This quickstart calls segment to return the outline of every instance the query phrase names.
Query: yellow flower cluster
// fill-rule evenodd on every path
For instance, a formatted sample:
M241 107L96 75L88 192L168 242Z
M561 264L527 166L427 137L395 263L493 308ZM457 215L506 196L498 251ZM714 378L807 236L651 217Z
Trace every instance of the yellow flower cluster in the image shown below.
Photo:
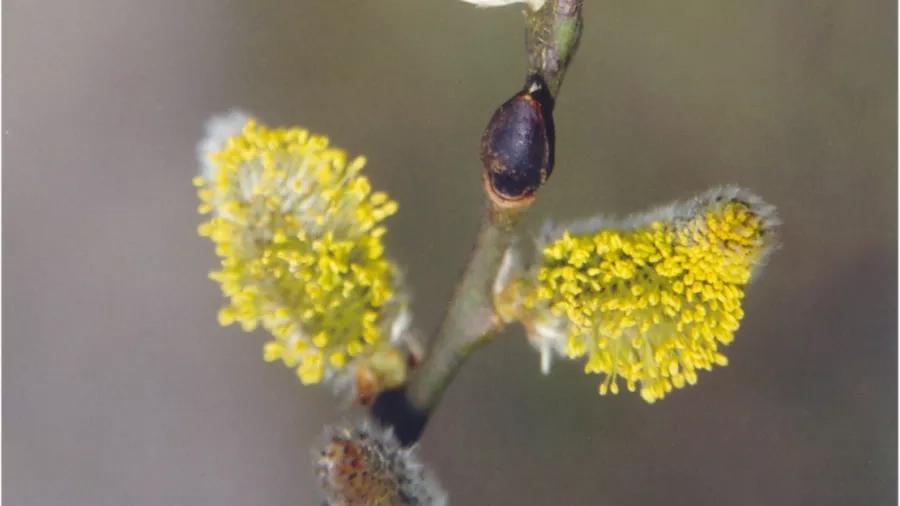
M303 383L318 383L329 373L344 368L352 358L377 351L390 343L393 323L405 303L400 288L399 270L384 255L382 220L396 212L398 205L383 192L373 192L367 178L359 174L366 162L362 156L349 161L344 151L330 147L328 139L298 128L272 129L244 116L241 125L217 139L204 141L208 157L204 176L195 177L200 213L211 217L199 226L199 234L214 241L222 268L210 274L231 302L218 312L221 325L240 323L245 331L253 331L260 323L274 338L263 346L266 361L282 360L288 367L295 368Z
M599 394L618 393L617 377L623 377L629 391L635 391L640 383L640 395L649 403L661 398L673 389L697 382L697 369L710 370L713 365L727 365L727 359L718 348L731 342L743 316L744 289L773 246L774 209L746 191L729 188L710 192L688 204L662 209L618 226L598 228L580 233L577 226L544 247L535 289L525 302L528 308L547 308L556 317L563 317L568 322L563 349L570 358L587 356L586 372L606 374Z

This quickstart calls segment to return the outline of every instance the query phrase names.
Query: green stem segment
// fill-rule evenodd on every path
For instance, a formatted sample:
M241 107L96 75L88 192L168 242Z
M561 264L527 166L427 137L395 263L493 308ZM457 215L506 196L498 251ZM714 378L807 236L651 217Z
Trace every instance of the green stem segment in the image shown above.
M386 391L379 395L372 407L373 416L384 425L391 426L402 444L411 445L419 439L431 412L437 405L456 373L473 349L488 341L505 324L494 312L492 297L493 283L501 266L505 252L513 239L516 226L527 205L516 208L501 208L491 203L478 235L466 269L451 301L442 324L425 358L406 386Z
M528 75L537 74L543 77L553 98L557 96L566 72L577 50L583 26L582 5L584 0L547 0L541 9L526 13L526 46L529 62L529 70Z
M474 348L488 340L503 324L494 311L492 299L492 286L500 267L505 252L513 238L514 221L500 219L489 212L482 224L466 270L451 302L444 320L428 354L408 386L408 399L413 407L423 410L430 410L436 406L446 388L462 363Z

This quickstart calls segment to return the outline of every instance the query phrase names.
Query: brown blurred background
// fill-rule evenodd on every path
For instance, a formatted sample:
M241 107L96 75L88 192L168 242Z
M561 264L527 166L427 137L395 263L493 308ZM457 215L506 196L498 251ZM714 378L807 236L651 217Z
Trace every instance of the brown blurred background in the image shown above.
M3 497L10 506L93 505L318 505L309 452L327 422L354 417L337 407L326 389L304 388L288 369L261 361L262 336L216 327L219 290L205 275L216 264L210 243L196 236L194 146L208 117L239 105L273 124L301 124L330 135L337 144L370 156L370 179L401 202L401 212L390 221L389 249L406 267L415 296L416 323L426 331L435 327L467 254L480 214L478 139L494 108L516 91L523 78L522 22L517 7L482 11L456 0L157 0L6 0L4 16L4 230ZM557 105L558 167L528 220L535 231L545 218L572 219L600 212L625 214L731 182L751 188L781 208L783 246L748 295L746 321L728 352L732 363L650 407L634 395L597 396L598 376L585 377L579 364L556 363L551 377L540 376L538 356L513 328L467 363L433 420L423 442L424 458L437 469L455 505L889 505L897 501L896 3L889 0L587 0L585 38Z

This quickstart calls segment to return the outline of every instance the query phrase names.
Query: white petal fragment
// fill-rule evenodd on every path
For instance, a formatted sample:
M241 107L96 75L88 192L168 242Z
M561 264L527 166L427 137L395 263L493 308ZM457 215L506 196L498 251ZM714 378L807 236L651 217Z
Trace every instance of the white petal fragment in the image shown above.
M523 3L528 4L531 10L535 11L540 9L547 0L462 0L482 8L492 7L499 7L519 3Z

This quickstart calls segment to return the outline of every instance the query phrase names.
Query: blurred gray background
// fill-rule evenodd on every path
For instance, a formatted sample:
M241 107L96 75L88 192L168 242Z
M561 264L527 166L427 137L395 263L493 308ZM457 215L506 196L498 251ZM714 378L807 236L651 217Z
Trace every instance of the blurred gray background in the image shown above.
M261 361L262 335L217 327L218 287L205 276L216 264L210 243L196 236L194 147L206 118L239 105L272 124L301 124L330 135L336 144L369 156L371 180L401 202L401 212L389 221L389 250L407 268L419 327L435 328L476 232L480 209L478 142L493 109L516 91L524 79L523 30L518 7L482 11L456 0L104 0L6 0L3 29L4 262L3 497L10 506L93 505L318 505L310 454L326 423L355 416L337 407L326 388L304 388L289 369ZM422 441L423 456L438 471L455 505L896 505L897 475L896 3L889 0L587 0L584 40L557 106L558 164L526 224L535 231L545 218L572 219L601 212L625 214L732 182L751 188L781 208L783 245L747 298L746 319L729 354L730 367L703 374L698 384L649 407L637 395L597 396L598 376L583 376L580 364L557 363L550 377L540 376L538 357L515 327L466 363Z

